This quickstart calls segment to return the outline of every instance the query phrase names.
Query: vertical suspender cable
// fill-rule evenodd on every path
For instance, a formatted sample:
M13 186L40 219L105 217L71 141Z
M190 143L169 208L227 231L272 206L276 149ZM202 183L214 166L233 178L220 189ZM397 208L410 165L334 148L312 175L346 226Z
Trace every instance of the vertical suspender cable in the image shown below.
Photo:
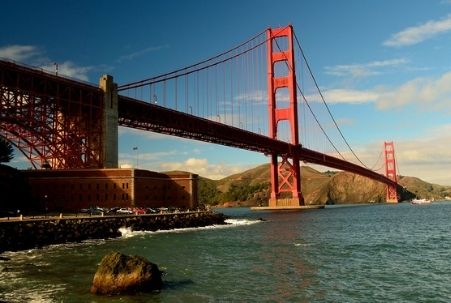
M234 116L234 112L233 91L233 79L232 75L233 67L233 58L230 62L230 96L231 100L230 101L232 106L231 107L231 124L233 127L234 123L234 119L233 114Z
M223 109L225 117L225 123L228 124L229 124L228 119L229 106L227 94L228 94L228 84L227 79L228 63L223 65Z
M296 34L294 34L297 44L305 61L305 63L308 69L317 89L324 104L328 112L341 136L345 143L348 147L357 160L366 168L368 168L359 158L351 147L346 139L343 134L341 130L331 112L318 85L316 80L306 58L302 48Z
M185 78L185 113L188 113L188 87L189 79L189 75L186 75Z

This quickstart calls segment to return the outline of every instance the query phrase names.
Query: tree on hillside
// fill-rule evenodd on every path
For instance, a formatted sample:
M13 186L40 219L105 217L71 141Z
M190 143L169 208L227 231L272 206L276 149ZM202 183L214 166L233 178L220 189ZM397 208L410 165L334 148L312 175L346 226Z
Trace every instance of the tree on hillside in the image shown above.
M200 204L209 205L215 205L219 203L220 199L222 193L217 189L216 184L214 181L205 179L204 178L200 178L198 184L198 199Z
M255 197L259 193L266 192L269 186L268 182L252 185L248 182L243 183L232 183L229 189L225 194L225 202L230 201L248 201Z
M3 138L0 138L0 163L6 163L12 160L14 151L11 143L7 141Z

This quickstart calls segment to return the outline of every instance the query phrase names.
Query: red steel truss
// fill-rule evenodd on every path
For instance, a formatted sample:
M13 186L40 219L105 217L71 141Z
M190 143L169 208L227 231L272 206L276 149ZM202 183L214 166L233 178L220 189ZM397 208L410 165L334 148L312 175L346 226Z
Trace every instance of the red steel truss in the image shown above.
M0 136L4 137L19 149L35 168L47 167L58 168L75 168L102 167L102 133L103 93L99 88L72 80L52 75L45 72L9 62L0 61Z
M394 146L393 142L384 142L384 151L385 167L386 177L395 183L391 185L387 185L387 192L386 201L390 203L398 203L397 186L397 179L396 164Z

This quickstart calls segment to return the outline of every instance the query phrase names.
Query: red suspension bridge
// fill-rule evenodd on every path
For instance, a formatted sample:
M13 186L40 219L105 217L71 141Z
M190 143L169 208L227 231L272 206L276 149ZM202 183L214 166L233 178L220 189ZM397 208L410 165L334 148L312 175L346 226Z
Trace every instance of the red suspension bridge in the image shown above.
M195 64L165 74L118 86L114 83L111 76L103 76L98 87L6 61L0 61L0 135L14 144L29 160L35 168L46 166L54 168L87 168L118 167L118 125L219 144L263 153L271 158L271 193L270 206L297 206L303 204L300 183L300 161L352 172L387 184L387 202L397 202L396 167L393 142L384 143L385 175L366 166L357 155L346 139L323 96L292 26L269 29L227 51Z

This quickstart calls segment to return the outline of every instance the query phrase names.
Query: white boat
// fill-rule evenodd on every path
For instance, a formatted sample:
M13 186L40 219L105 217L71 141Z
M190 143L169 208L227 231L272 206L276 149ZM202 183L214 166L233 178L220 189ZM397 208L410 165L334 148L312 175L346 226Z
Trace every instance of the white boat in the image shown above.
M430 199L426 199L425 198L421 199L413 199L411 200L411 204L430 204L432 201Z

